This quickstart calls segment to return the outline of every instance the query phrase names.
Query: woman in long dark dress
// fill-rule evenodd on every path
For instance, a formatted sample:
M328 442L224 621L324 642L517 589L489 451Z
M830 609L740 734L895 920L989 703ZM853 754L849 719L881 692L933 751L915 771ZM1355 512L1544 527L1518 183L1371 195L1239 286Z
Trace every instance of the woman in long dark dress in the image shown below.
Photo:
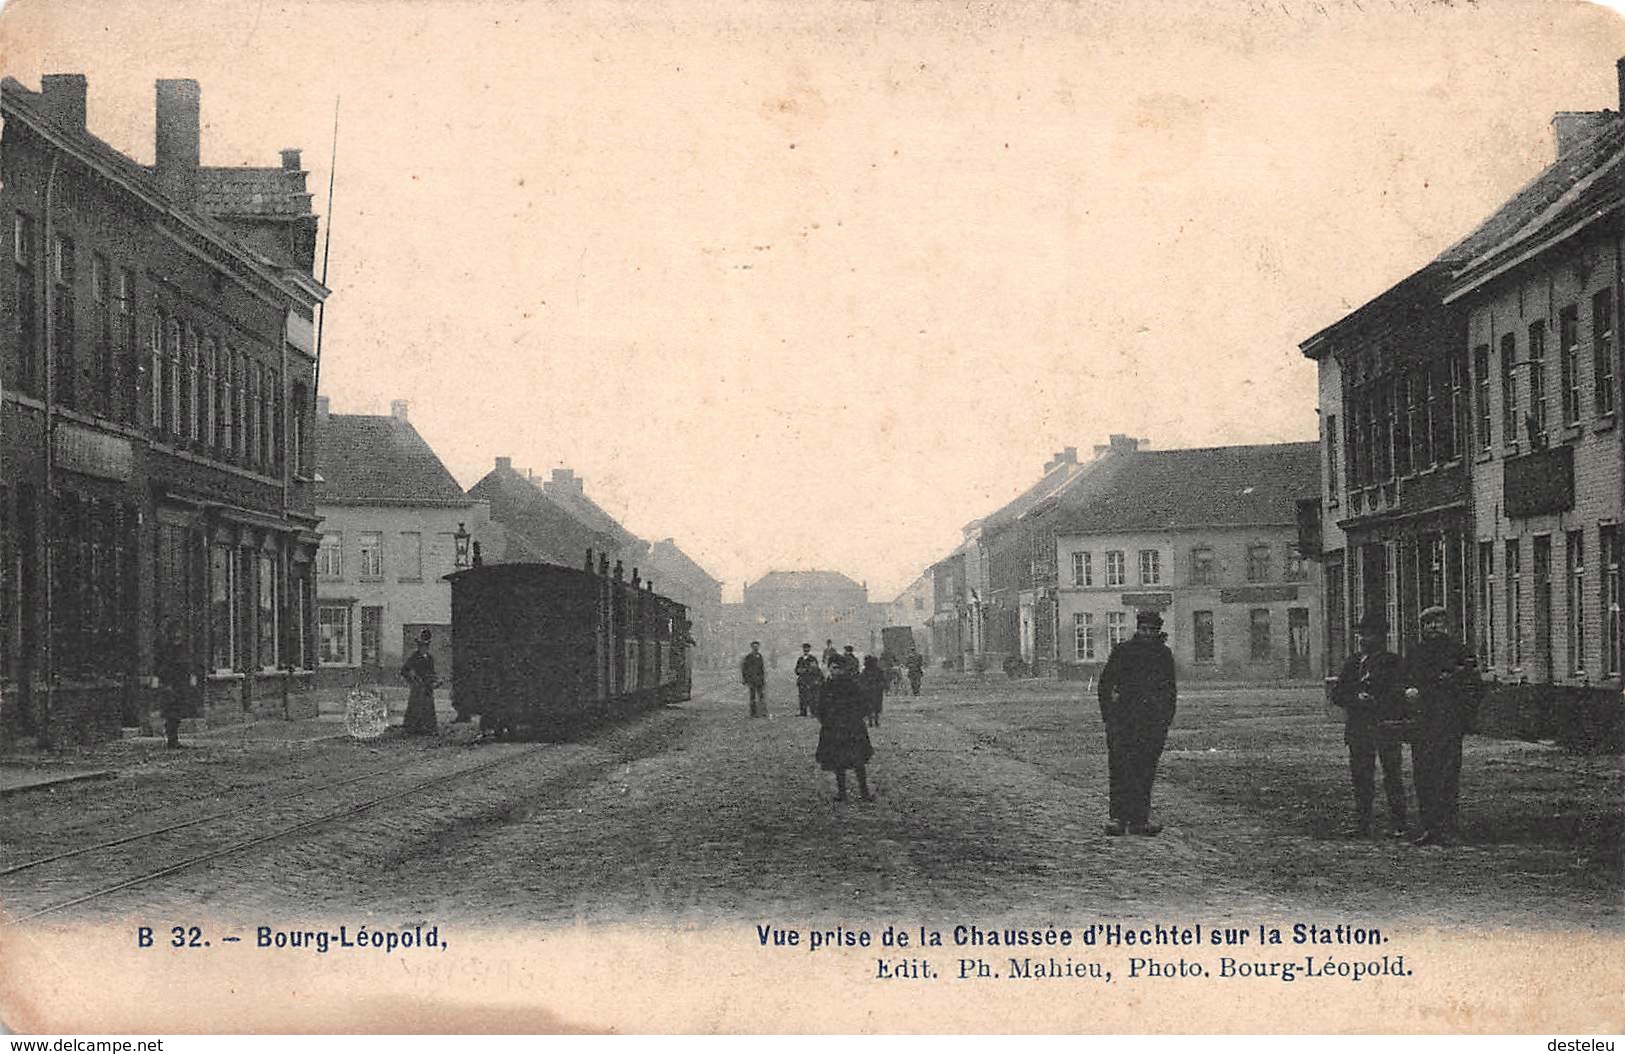
M403 665L401 675L410 687L409 699L402 730L409 734L434 734L437 730L434 702L434 690L436 683L434 660L428 649L432 639L431 631L425 629L419 636L416 649Z
M886 674L874 655L866 655L860 679L863 684L867 707L867 721L870 726L878 727L880 719L887 682Z
M858 672L849 664L837 663L834 675L825 681L818 715L821 727L815 758L823 769L834 772L837 784L837 802L846 800L846 771L850 769L855 773L861 798L866 801L874 799L867 786L866 763L874 754L865 725L868 706Z

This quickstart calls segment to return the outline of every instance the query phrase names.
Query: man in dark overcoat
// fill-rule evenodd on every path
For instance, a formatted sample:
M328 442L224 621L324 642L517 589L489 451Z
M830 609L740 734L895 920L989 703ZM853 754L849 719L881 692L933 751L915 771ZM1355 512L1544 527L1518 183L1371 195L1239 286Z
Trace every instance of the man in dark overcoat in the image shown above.
M1400 658L1386 649L1387 621L1379 615L1369 615L1357 625L1360 651L1345 662L1332 692L1332 702L1345 711L1345 734L1355 799L1355 813L1346 831L1352 838L1370 835L1375 793L1375 768L1380 760L1389 816L1388 836L1398 838L1406 834L1406 799L1403 778L1403 732L1406 710L1400 677Z
M1114 647L1098 681L1098 696L1107 736L1110 795L1110 819L1105 830L1108 835L1157 835L1162 826L1150 821L1150 800L1155 773L1175 711L1177 691L1173 658L1161 632L1162 618L1155 610L1141 610L1136 617L1136 635Z
M1413 843L1419 845L1448 844L1456 836L1457 814L1463 736L1474 724L1481 687L1474 660L1448 632L1448 612L1441 606L1432 606L1420 613L1421 637L1406 656L1400 672L1409 711L1408 724L1412 742L1412 763L1422 830Z
M800 716L811 716L816 710L822 683L824 676L818 658L812 654L812 645L805 642L802 646L802 653L795 664L795 672L798 691Z
M749 692L749 715L754 718L766 716L765 689L765 663L760 651L760 641L751 641L750 650L741 663L741 677Z
M156 670L160 691L160 707L164 722L166 743L169 748L177 748L181 746L178 734L182 719L195 716L194 691L197 682L180 623L174 618L166 623L158 645L156 660Z

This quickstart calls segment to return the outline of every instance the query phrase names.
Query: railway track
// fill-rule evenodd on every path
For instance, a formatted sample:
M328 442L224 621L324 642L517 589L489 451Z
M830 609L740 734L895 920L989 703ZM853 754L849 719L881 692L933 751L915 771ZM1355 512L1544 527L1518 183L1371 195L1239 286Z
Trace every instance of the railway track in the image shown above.
M485 749L501 752L496 757L470 765L459 765L425 779L416 770L400 781L389 779L422 764L420 755L392 766L210 814L29 860L0 871L0 896L11 909L8 922L15 924L90 903L164 878L220 858L335 823L432 788L485 773L546 749L546 744L511 749L495 745ZM53 865L95 854L109 854L107 869L118 877L89 892L71 892L83 886L74 875L51 875ZM17 911L17 904L40 894L54 898L42 906ZM338 800L317 800L317 796L331 792ZM19 876L26 872L28 885L21 886ZM196 830L212 822L218 826Z

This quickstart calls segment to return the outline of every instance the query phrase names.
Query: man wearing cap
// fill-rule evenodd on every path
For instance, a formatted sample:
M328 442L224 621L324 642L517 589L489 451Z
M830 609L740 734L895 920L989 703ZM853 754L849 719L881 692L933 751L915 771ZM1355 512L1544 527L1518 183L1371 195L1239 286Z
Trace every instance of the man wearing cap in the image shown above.
M1105 831L1109 835L1157 835L1162 827L1150 821L1150 799L1155 773L1175 711L1177 693L1173 657L1162 633L1162 617L1152 609L1138 612L1134 637L1114 647L1098 682L1098 696L1107 735L1110 815Z
M1448 633L1448 614L1444 606L1431 606L1420 612L1421 640L1409 650L1402 667L1401 683L1405 685L1413 770L1422 830L1413 843L1419 845L1447 844L1455 837L1463 736L1474 724L1480 687L1474 659Z
M802 653L795 664L795 672L799 698L800 716L808 716L816 710L822 683L824 677L818 658L812 654L812 644L802 643Z
M1400 677L1400 659L1386 648L1387 621L1380 615L1369 615L1355 627L1359 637L1359 652L1347 660L1333 688L1332 702L1345 711L1345 736L1355 796L1355 815L1345 832L1353 838L1370 835L1375 791L1375 768L1380 759L1389 814L1388 837L1400 838L1406 835L1406 800L1403 779L1403 729L1406 712Z
M752 718L766 716L765 689L765 666L763 657L760 652L760 641L751 641L750 650L741 663L741 677L749 692L749 714Z

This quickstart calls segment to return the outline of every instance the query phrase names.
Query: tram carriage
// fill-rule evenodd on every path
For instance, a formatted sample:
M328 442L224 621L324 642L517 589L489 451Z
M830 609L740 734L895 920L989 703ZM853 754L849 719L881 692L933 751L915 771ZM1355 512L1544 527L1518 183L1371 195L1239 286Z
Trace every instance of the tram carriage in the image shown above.
M583 569L540 563L481 565L446 576L452 587L452 700L459 710L479 714L482 729L506 737L556 739L642 710L691 698L690 625L684 605L653 592L653 583L641 581L635 568L629 581L618 562L613 569L601 555L595 568L590 549Z

